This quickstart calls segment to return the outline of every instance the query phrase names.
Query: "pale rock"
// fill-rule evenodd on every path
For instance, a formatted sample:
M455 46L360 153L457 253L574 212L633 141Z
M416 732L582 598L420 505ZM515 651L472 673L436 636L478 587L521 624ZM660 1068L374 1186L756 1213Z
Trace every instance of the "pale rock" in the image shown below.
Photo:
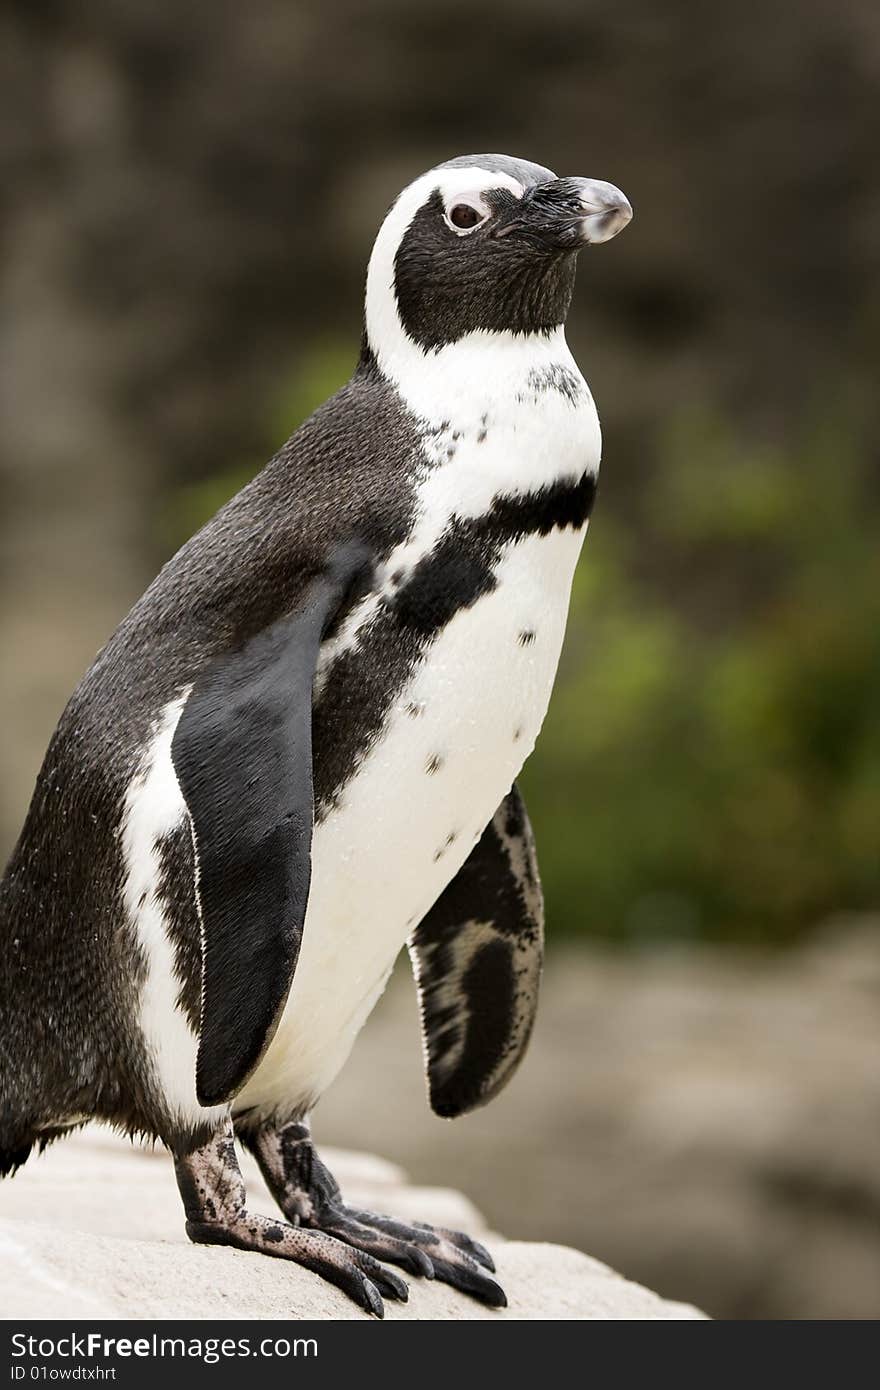
M170 1158L161 1150L144 1150L101 1130L89 1129L34 1158L12 1179L0 1184L0 1307L6 1319L357 1319L367 1316L333 1286L294 1264L232 1249L191 1245L187 1240ZM328 1150L325 1155L348 1197L357 1205L380 1207L391 1214L463 1227L489 1244L510 1303L506 1310L488 1309L441 1283L411 1278L408 1304L386 1303L386 1320L695 1320L704 1316L693 1307L665 1300L578 1251L557 1245L507 1241L488 1232L477 1210L461 1194L446 1189L409 1187L398 1167L372 1155ZM251 1206L271 1213L272 1203L252 1160L243 1159Z

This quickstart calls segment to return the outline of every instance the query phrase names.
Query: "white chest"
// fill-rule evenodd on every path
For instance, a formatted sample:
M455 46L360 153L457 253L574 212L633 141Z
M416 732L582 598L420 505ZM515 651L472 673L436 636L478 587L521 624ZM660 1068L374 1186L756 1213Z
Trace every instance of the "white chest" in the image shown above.
M383 988L394 961L409 934L461 866L533 748L547 708L563 638L570 584L582 536L569 532L529 539L512 548L499 565L497 590L450 621L392 709L378 741L343 794L339 809L316 828L309 905L296 975L280 1026L264 1061L239 1098L241 1106L293 1105L319 1096L332 1081Z
M460 868L533 748L547 708L563 639L572 578L583 537L582 529L563 528L509 542L496 561L493 590L457 612L430 645L389 712L378 739L344 791L338 809L316 828L309 906L295 980L276 1037L237 1103L269 1110L308 1104L329 1086L383 988L394 961L410 932ZM325 652L317 679L328 679L333 655L353 643L383 601L448 529L452 518L481 517L496 497L532 493L598 465L599 437L594 407L585 385L575 400L557 390L538 390L531 365L502 400L466 391L445 416L426 421L426 449L434 455L420 492L420 505L412 534L389 558L373 594L366 598Z

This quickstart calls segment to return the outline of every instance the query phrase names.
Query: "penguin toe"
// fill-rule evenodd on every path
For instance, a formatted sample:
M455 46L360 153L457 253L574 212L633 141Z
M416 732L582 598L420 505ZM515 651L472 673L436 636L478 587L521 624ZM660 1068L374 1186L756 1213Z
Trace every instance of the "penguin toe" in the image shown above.
M384 1249L376 1249L380 1258L398 1266L414 1276L431 1280L435 1277L433 1263L430 1257L422 1250L415 1246L400 1242L389 1242L385 1243Z
M477 1263L492 1273L496 1272L496 1268L493 1258L487 1249L471 1237L461 1232L443 1229L438 1229L437 1233L466 1254Z
M411 1262L410 1267L413 1273L430 1280L435 1278L433 1262L427 1254L416 1246L408 1246L407 1255Z
M435 1277L464 1293L491 1307L507 1307L506 1295L500 1285L483 1272L482 1268L465 1256L455 1259L440 1259L434 1255Z
M357 1265L367 1278L366 1282L371 1283L386 1297L407 1303L409 1292L408 1286L404 1280L366 1253L357 1250L355 1257Z
M402 1302L408 1302L409 1288L404 1280L389 1270L382 1269L382 1273L379 1282L379 1286L386 1297L392 1298ZM374 1280L378 1277L374 1275Z
M404 1234L400 1236L394 1235L373 1225L366 1224L344 1208L338 1207L333 1209L332 1218L324 1220L320 1228L333 1237L350 1245L362 1253L380 1261L398 1266L414 1276L429 1279L434 1279L434 1269L431 1257L421 1246L409 1238L413 1233L409 1228L401 1227Z
M381 1320L384 1320L385 1313L383 1300L376 1286L368 1279L364 1277L361 1284L362 1304L366 1310Z
M499 1284L487 1275L495 1272L495 1261L484 1246L465 1233L420 1223L408 1223L372 1212L340 1206L333 1208L332 1220L321 1226L327 1233L383 1261L392 1263L413 1274L447 1283L491 1306L506 1307L506 1297Z

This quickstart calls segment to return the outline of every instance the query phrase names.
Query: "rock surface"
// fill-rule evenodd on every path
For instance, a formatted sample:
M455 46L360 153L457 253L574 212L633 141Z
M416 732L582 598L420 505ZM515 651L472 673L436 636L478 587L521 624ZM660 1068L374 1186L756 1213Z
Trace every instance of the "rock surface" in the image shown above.
M296 1265L234 1250L192 1246L187 1240L170 1162L165 1154L138 1149L104 1131L89 1130L48 1150L0 1187L0 1307L4 1318L356 1319L366 1316L334 1287ZM691 1320L704 1316L689 1305L666 1301L580 1252L557 1245L510 1242L486 1232L482 1217L462 1195L447 1189L410 1188L398 1168L370 1155L328 1151L331 1166L352 1201L397 1215L454 1225L488 1240L509 1299L507 1310L489 1310L440 1283L411 1279L408 1304L386 1303L386 1319ZM273 1210L254 1164L244 1157L250 1198L256 1209Z

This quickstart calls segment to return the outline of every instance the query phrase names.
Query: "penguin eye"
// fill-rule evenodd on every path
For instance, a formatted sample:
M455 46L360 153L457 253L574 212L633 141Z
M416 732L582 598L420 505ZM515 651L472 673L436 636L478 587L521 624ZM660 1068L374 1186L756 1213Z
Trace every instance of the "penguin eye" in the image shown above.
M466 233L474 229L485 221L489 215L488 211L470 203L460 202L453 205L445 215L447 223L454 231L460 234Z
M476 209L466 204L458 204L450 211L450 219L454 226L460 229L469 229L475 226L480 219L479 215Z

